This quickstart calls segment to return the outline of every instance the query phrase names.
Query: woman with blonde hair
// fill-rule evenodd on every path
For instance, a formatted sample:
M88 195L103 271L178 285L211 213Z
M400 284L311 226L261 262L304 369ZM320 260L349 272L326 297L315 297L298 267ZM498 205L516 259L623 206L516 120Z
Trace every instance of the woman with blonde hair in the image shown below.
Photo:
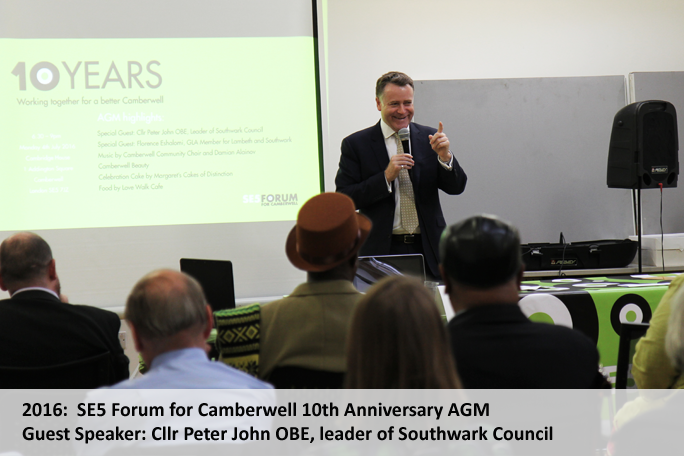
M684 391L680 388L673 391L659 390L667 393L667 397L662 398L658 407L653 407L628 421L618 430L613 439L615 456L624 456L650 454L681 454L681 413L684 408ZM664 342L665 350L673 367L679 373L684 372L684 288L680 288L671 296L670 311Z
M391 276L376 283L357 305L352 321L347 346L347 361L348 367L346 382L348 388L372 389L389 388L412 389L436 389L457 388L461 386L448 342L446 329L437 309L434 297L418 280L402 276Z

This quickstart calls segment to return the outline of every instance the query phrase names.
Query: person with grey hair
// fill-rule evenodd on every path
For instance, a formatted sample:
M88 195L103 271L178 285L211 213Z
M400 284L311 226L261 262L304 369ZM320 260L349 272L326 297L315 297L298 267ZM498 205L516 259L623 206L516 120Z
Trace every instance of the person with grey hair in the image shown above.
M61 286L51 248L45 240L34 233L20 232L9 237L0 244L0 289L9 292L11 298L0 301L0 365L8 367L46 367L78 361L108 352L110 368L107 385L129 377L129 361L119 343L118 334L121 323L119 317L113 312L90 306L69 304L61 293Z
M125 316L131 330L136 349L141 355L149 370L144 376L119 383L113 388L142 389L263 389L271 386L222 363L210 361L207 356L208 347L206 341L214 324L211 308L206 302L202 288L196 280L186 274L171 270L157 270L146 275L136 283L126 301Z
M448 325L453 353L465 388L596 388L605 386L605 380L599 371L599 355L595 344L584 334L566 327L532 322L523 313L518 305L520 286L524 269L521 257L520 238L517 229L508 223L494 216L480 215L469 218L447 228L443 233L440 244L441 261L440 268L455 315Z

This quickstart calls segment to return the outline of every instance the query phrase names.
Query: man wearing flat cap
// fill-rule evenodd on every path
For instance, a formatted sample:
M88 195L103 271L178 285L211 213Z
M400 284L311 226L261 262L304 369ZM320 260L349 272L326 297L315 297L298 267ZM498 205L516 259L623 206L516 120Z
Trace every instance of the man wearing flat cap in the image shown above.
M596 346L588 337L578 331L565 327L532 322L525 316L518 305L520 286L524 269L521 258L520 240L517 228L493 216L482 215L469 218L447 228L440 241L440 269L456 316L448 324L452 348L458 370L465 388L599 388L606 383L598 368L599 356Z
M346 371L346 338L354 308L362 295L352 284L357 265L358 252L370 233L372 224L368 218L356 212L353 201L348 196L337 193L323 193L308 200L300 209L295 227L290 232L286 242L286 253L291 263L296 267L307 272L307 281L301 284L288 296L280 300L264 305L261 311L260 336L259 377L267 380L276 367L297 367L320 371L342 373Z

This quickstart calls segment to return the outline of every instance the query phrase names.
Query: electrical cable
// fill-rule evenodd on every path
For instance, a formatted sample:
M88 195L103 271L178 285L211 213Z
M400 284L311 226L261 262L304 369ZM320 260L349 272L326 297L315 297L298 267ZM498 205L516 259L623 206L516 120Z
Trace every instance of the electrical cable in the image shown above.
M661 256L662 266L663 272L665 272L664 251L664 241L663 218L663 184L659 182L660 192L660 219L661 241Z
M568 245L562 232L561 231L559 241L564 245L562 255L561 262L558 273L558 277L565 277L565 274L563 273L562 272L565 261L565 253Z

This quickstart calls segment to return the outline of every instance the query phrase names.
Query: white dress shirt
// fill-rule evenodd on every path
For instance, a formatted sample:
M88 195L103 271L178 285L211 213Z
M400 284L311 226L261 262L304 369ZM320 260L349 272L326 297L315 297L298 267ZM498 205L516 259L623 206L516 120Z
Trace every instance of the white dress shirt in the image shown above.
M391 159L398 151L396 139L394 130L381 119L380 124L389 158ZM397 186L394 192L395 204L395 208L392 234L409 234L402 226L401 222L400 199L400 192L398 191L399 179L396 179L392 182ZM453 166L453 152L452 154L451 160L447 163L442 162L437 155L436 157L441 166L450 171ZM388 182L387 183L388 192L393 193L392 183ZM421 229L417 227L415 234L419 234ZM409 150L403 152L410 154L410 140L409 143ZM410 124L407 128L410 133Z

